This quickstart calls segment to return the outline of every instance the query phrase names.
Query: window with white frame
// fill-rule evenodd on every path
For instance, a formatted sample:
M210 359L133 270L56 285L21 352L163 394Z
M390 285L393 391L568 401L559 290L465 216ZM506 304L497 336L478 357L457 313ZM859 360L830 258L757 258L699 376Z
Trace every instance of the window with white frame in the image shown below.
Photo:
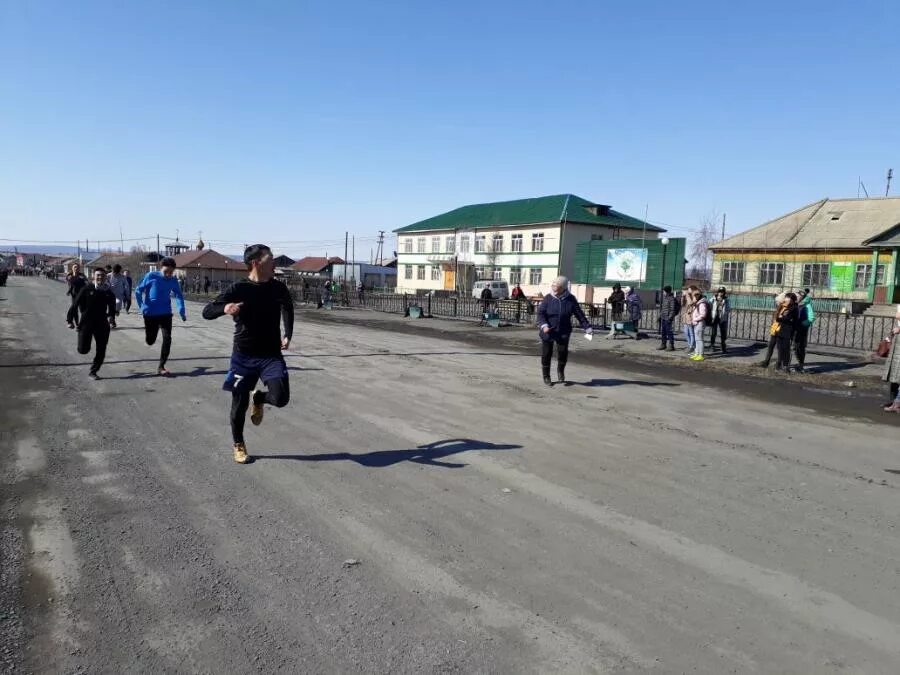
M502 234L494 234L492 238L492 252L502 252L503 250L504 243Z
M854 282L854 290L866 290L872 282L872 264L857 264L856 267ZM883 285L885 276L885 265L877 265L875 283L875 285Z
M417 237L417 253L426 253L426 241L425 237Z
M529 285L540 285L542 281L542 268L531 268L529 271Z
M413 266L411 265L404 265L405 269L404 276L405 279L410 280L413 278Z
M494 268L493 271L493 279L497 281L502 281L503 277L501 268Z
M510 285L522 284L522 269L511 269L509 277L509 281Z
M511 237L511 252L523 252L523 234L512 234Z
M483 266L476 266L475 269L476 276L476 280L482 280L486 278L486 268Z
M441 281L441 269L439 265L432 265L431 268L431 281Z
M745 263L741 262L725 262L722 266L722 274L721 279L722 283L742 284L744 280L745 268Z
M455 236L447 236L445 240L445 250L449 253L455 252Z
M485 235L476 235L475 240L475 253L484 253L486 245L486 239Z
M423 265L418 265L417 268L417 279L420 280L425 280L425 266Z
M808 263L803 265L802 272L802 286L809 287L828 288L830 280L830 263Z
M468 235L462 235L460 238L460 248L459 246L460 253L468 253L470 250L470 239Z
M759 274L759 285L783 286L784 274L784 263L761 263Z
M404 253L413 253L413 238L406 238L403 243L404 249Z
M435 237L432 237L431 242L431 253L440 253L441 247L440 249L441 240L439 236Z
M544 251L544 232L536 232L532 234L532 251Z

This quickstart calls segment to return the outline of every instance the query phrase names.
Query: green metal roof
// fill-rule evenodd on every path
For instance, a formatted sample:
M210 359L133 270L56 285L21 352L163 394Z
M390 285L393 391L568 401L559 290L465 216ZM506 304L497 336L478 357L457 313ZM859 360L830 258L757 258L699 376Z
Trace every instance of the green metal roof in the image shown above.
M464 206L440 215L394 230L398 233L420 232L425 231L504 227L566 222L641 230L646 225L643 221L610 209L607 215L595 215L587 209L598 205L575 195L563 194L551 196ZM647 231L664 232L662 228L646 223Z

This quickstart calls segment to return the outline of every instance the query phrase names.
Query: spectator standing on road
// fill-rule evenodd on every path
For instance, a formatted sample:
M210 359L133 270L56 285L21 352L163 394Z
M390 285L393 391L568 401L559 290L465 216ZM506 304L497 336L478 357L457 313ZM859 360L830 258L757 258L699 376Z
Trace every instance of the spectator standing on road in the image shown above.
M592 328L577 300L568 290L569 284L567 277L559 276L551 283L551 293L543 297L538 310L539 334L542 344L541 360L543 381L548 387L553 385L550 374L554 343L557 347L557 366L558 382L565 383L565 368L568 356L568 347L572 329L572 316L576 318L587 335L592 334Z
M689 358L694 361L701 361L705 360L704 353L705 328L710 319L711 315L710 303L705 297L701 290L698 287L692 294L693 301L690 321L692 328L694 348L694 352Z
M481 293L480 297L482 301L483 307L483 312L488 314L490 305L492 298L492 292L489 287L485 286Z
M793 336L793 344L797 362L796 371L802 373L804 372L806 351L808 339L809 331L815 320L815 313L812 304L812 299L810 294L810 290L807 288L798 292L799 301L798 312L798 319Z
M680 308L678 298L675 297L671 286L666 286L663 290L662 299L660 305L660 324L661 344L657 350L663 350L674 351L674 334L673 329L674 321L678 316Z
M781 301L774 313L772 322L770 326L770 338L766 357L759 367L768 368L774 347L777 349L776 371L787 372L790 365L790 349L792 336L798 321L799 314L796 295L792 293L787 293L780 297Z
M898 304L896 314L895 323L891 333L891 348L885 364L885 370L882 379L889 383L891 399L890 403L884 406L884 411L895 412L900 412L900 347L897 346L900 341L900 327L900 304Z
M79 263L73 263L71 267L71 272L66 276L67 290L67 295L71 297L71 305L66 318L69 329L74 329L79 322L76 299L81 290L87 285L88 281L81 271L81 267Z
M723 354L727 352L726 344L728 328L728 323L730 316L730 302L728 299L726 289L722 287L717 290L713 301L710 303L712 312L711 317L711 330L710 347L712 351L716 350L716 344L717 330L720 337L721 345L721 350Z
M162 331L163 339L157 374L168 377L169 373L165 366L170 353L173 316L171 306L171 295L175 296L177 307L182 321L186 321L186 311L180 283L174 277L176 263L170 256L160 260L160 271L148 272L135 290L137 304L144 318L146 344L154 345L160 331Z
M517 283L514 288L511 294L511 299L516 300L525 300L525 294L519 283Z
M90 353L92 340L95 348L95 354L88 376L95 380L100 379L98 372L104 361L110 333L110 326L114 321L116 306L116 298L109 286L105 269L99 268L94 271L92 283L85 283L74 300L80 313L77 334L77 351L84 355Z
M695 302L694 295L699 289L695 286L690 286L682 291L680 303L680 318L683 332L687 345L687 351L692 354L694 350L693 312Z
M210 289L211 283L209 276L204 276L203 289L204 294L208 294Z
M642 302L640 297L636 290L632 287L626 287L626 309L629 321L633 323L635 334L635 340L639 340L640 336L639 327L642 316Z
M615 283L612 288L614 288L608 299L611 309L612 321L621 321L625 306L626 296L619 283Z

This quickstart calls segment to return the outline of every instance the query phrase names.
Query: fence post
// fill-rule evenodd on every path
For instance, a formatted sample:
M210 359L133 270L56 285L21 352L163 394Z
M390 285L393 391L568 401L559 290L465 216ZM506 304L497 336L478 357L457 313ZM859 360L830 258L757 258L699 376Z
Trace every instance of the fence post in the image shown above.
M427 310L427 314L430 316L432 312L431 313L432 306L431 308L432 302L432 297L430 293L428 296Z
M453 316L456 317L458 316L458 298L453 296L452 300Z

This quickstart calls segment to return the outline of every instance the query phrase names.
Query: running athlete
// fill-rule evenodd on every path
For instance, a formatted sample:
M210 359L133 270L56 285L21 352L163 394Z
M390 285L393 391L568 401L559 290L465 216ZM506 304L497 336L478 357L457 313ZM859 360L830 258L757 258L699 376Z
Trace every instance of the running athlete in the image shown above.
M178 282L174 275L176 264L172 258L167 257L160 260L160 271L152 271L147 273L135 290L136 302L144 318L147 345L154 344L161 329L163 338L157 374L167 377L170 373L165 367L170 353L172 325L171 295L174 294L181 321L186 321L186 313L184 299Z
M80 354L88 354L91 349L91 341L95 341L95 354L88 376L95 380L100 379L98 372L104 361L110 333L110 324L115 319L116 299L107 282L105 269L99 268L94 271L92 283L86 283L81 289L75 299L75 304L80 312L77 334L77 349Z
M133 279L130 274L130 270L125 270L124 274L127 286L127 290L125 298L124 308L127 315L130 311L130 307L132 302L132 296L134 289Z
M66 318L69 329L74 329L78 321L76 299L80 291L84 288L88 281L81 271L81 267L79 263L73 263L71 267L71 273L66 277L67 287L67 295L71 297L71 305Z
M113 267L113 272L108 278L109 286L116 298L116 311L115 316L117 317L124 308L129 294L127 278L122 274L122 266L116 263ZM111 323L111 327L116 328L116 322L114 317Z
M203 318L212 320L225 315L232 316L235 324L234 340L230 368L222 389L233 392L230 419L233 441L233 455L235 463L246 464L249 460L243 434L246 412L251 405L251 421L255 426L262 423L265 403L281 408L290 401L288 371L281 352L288 349L292 337L294 314L292 298L286 286L274 278L275 265L271 249L265 245L255 244L244 250L244 261L249 271L248 278L236 282L204 307ZM266 392L256 388L260 379L266 385ZM284 333L282 337L280 322L284 322Z

